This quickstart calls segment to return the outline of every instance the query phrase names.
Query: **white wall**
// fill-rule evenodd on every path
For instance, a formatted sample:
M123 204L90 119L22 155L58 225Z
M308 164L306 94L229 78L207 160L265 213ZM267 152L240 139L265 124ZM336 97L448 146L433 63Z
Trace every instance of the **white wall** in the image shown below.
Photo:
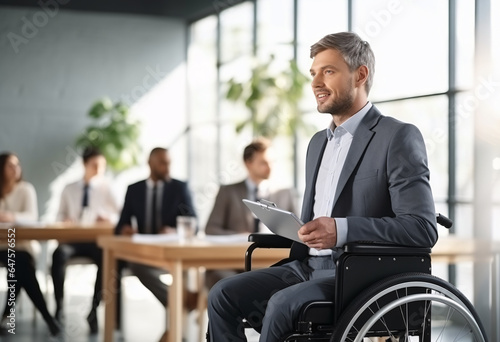
M62 7L50 14L41 8L25 9L10 7L0 7L0 151L11 150L20 157L25 179L33 183L37 190L41 216L53 211L57 204L59 188L79 171L79 162L73 148L75 137L80 134L87 123L86 113L93 102L103 96L108 96L113 100L124 100L133 106L133 114L143 120L143 147L146 153L154 145L168 145L184 126L186 94L184 73L186 32L184 21L154 17L66 11ZM174 175L184 179L185 169L182 160L174 160ZM185 151L182 143L177 143L173 155L182 156ZM124 178L124 182L134 181L138 174ZM147 174L147 170L142 167L139 172L141 176Z

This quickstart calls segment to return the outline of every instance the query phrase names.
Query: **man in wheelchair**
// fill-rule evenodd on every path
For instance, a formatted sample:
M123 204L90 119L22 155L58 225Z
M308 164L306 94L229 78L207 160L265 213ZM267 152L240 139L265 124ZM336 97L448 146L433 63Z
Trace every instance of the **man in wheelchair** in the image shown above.
M294 243L288 259L273 267L244 273L220 281L211 290L208 303L209 337L211 342L245 341L244 320L261 333L260 341L267 342L279 341L293 330L298 313L304 303L321 300L334 301L335 265L344 244L355 241L381 241L405 246L432 247L437 240L435 210L429 180L426 151L422 136L417 127L383 115L367 99L373 80L375 59L369 44L354 33L342 32L325 36L311 47L312 65L310 71L312 78L312 89L316 98L318 112L332 115L332 122L328 128L315 134L309 143L306 159L306 184L301 219L305 223L298 232L301 243Z

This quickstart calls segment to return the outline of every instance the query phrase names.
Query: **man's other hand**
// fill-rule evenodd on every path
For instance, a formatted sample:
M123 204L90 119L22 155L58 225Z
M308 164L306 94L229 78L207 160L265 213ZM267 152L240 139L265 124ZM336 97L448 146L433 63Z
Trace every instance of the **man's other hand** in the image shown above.
M129 236L135 234L136 232L130 225L126 225L122 227L121 231L121 235L125 235Z
M163 226L158 233L159 234L176 234L177 232L176 228L175 228L168 226Z
M330 217L319 217L305 224L299 229L298 234L299 237L308 247L320 250L321 249L327 249L332 248L336 246L337 238L337 231L335 219Z

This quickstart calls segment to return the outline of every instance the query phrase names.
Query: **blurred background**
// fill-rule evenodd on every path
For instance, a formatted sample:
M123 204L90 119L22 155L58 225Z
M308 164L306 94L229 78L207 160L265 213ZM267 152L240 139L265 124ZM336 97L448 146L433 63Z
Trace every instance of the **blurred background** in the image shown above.
M273 140L273 168L271 179L281 185L295 187L300 197L304 188L304 161L307 144L313 132L327 127L332 117L317 113L309 82L309 47L326 34L347 30L354 31L371 44L376 57L375 77L370 99L383 113L414 124L422 131L426 142L436 210L452 218L456 224L451 232L440 233L500 240L500 29L500 0L221 0L149 1L16 0L0 0L0 150L14 151L20 158L25 179L33 183L37 191L41 220L49 221L54 219L63 185L82 177L77 139L83 135L105 140L110 118L94 118L89 114L97 102L112 111L116 104L124 106L126 114L114 119L138 128L136 139L117 128L117 136L110 144L121 149L106 151L121 160L111 171L118 198L123 199L127 185L148 176L147 155L154 146L169 147L172 158L172 176L189 182L202 228L207 220L220 184L235 182L246 177L240 151L257 135L266 135ZM472 263L435 271L453 282L476 303L481 302L480 283ZM270 78L276 87L263 88L256 103L249 103L248 87L251 81L266 83ZM234 97L234 84L242 95Z

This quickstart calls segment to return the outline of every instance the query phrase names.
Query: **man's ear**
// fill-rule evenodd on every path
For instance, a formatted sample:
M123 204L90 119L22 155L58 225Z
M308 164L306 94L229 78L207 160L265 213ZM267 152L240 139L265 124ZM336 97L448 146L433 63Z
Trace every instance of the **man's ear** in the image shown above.
M369 70L366 65L363 65L359 67L356 72L356 86L359 87L364 86L364 85L366 82L369 74Z

